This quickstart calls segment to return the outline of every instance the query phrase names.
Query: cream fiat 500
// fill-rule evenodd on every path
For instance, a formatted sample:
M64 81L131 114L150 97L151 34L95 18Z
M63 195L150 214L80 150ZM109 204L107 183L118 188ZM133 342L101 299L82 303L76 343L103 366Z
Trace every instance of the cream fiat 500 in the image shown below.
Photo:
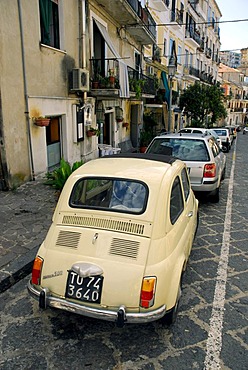
M138 154L108 156L90 161L82 166L69 177L60 196L49 231L37 254L33 265L32 276L28 286L29 293L38 300L41 308L49 306L94 318L115 321L120 328L126 323L145 323L160 319L168 325L174 322L181 293L181 279L190 254L198 222L198 203L191 189L186 166L182 161L168 156Z

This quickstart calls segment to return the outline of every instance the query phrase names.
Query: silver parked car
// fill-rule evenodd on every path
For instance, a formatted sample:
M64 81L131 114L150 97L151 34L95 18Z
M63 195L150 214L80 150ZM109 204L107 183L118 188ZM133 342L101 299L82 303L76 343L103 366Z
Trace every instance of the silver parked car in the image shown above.
M186 164L189 174L192 188L194 192L203 194L210 195L213 202L219 202L219 190L221 182L225 176L226 160L226 156L220 149L212 135L186 134L179 133L158 136L154 138L148 147L146 152L149 153L170 155L183 160Z

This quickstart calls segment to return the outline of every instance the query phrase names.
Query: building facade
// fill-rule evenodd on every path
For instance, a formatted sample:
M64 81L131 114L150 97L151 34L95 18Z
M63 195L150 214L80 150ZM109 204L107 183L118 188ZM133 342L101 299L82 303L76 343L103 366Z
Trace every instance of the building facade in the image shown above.
M71 163L80 160L87 161L101 155L104 148L114 151L118 148L125 150L139 150L141 134L144 129L144 117L152 117L156 124L152 129L154 135L162 129L177 130L185 123L185 118L177 106L180 92L196 81L211 84L216 83L218 74L220 42L219 30L216 23L222 15L215 0L118 0L10 0L0 2L0 144L0 189L13 188L58 166L61 158ZM49 118L49 126L38 126L37 117ZM173 75L168 74L168 66L173 58L175 69ZM97 134L92 136L92 127Z

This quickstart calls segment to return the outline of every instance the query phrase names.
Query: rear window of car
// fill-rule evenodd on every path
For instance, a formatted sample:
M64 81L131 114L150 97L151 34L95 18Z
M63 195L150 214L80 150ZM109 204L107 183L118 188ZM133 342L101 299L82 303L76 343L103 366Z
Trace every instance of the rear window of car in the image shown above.
M102 178L98 177L90 177L88 178L83 178L77 181L73 188L69 201L69 205L76 208L99 209L129 213L143 213L146 207L148 195L148 188L146 184L135 180Z
M214 130L217 134L219 136L227 136L227 130L223 130L219 129L220 130Z
M146 152L151 153L158 154L171 155L175 157L184 161L203 161L205 162L210 160L208 151L204 140L192 139L186 139L182 138L159 138L154 140L151 145Z

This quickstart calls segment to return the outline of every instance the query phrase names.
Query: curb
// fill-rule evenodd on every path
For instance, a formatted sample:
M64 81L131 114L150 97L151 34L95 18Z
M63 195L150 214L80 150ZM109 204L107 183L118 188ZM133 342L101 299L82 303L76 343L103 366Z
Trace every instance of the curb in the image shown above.
M31 273L34 259L38 250L39 246L36 246L36 247L29 251L24 255L22 255L14 261L6 266L4 270L0 270L0 294L4 292L19 281L24 278Z

